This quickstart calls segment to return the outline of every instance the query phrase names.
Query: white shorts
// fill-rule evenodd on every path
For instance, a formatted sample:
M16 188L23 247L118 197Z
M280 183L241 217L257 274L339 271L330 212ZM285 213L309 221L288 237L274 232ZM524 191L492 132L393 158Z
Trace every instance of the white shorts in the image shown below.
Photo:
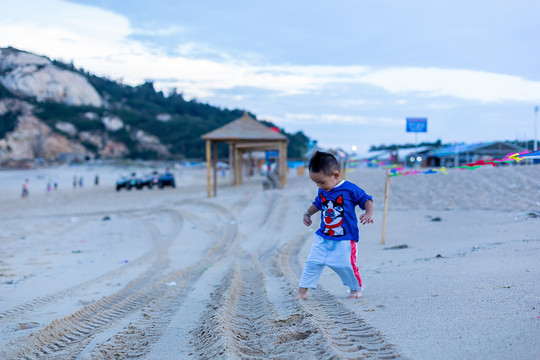
M339 241L325 239L315 233L313 244L309 255L306 262L299 286L305 288L316 288L325 265L329 267L337 273L341 279L344 285L349 287L352 291L358 291L362 290L362 283L356 263L356 242L347 240Z

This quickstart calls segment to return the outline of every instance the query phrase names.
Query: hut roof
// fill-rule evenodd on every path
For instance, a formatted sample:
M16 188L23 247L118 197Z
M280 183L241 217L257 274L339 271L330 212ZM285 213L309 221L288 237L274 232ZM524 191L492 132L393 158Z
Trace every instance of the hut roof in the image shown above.
M202 139L208 140L231 141L253 140L258 141L286 141L287 137L279 133L272 130L251 117L245 112L243 116L227 124L201 136Z

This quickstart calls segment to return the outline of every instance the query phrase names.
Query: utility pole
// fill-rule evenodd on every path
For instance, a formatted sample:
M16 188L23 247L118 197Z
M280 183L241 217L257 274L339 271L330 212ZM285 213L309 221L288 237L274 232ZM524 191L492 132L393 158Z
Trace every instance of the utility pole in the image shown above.
M539 106L535 106L534 110L535 114L534 123L534 144L533 146L535 153L538 149L538 144L537 146L538 141L537 134L537 114L539 110Z

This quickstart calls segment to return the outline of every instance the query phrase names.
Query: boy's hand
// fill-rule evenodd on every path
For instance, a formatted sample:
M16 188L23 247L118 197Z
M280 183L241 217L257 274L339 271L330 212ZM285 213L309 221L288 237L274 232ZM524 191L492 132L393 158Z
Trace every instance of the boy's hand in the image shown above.
M304 225L309 226L312 224L312 221L310 216L306 214L304 214L303 217L303 221Z
M370 223L374 223L374 220L372 218L372 214L365 213L360 216L360 221L362 225L365 225Z

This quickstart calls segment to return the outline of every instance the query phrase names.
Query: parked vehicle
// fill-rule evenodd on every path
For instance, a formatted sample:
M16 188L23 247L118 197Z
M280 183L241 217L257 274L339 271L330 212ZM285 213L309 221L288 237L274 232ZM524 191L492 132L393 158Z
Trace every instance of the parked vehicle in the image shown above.
M166 186L170 186L174 188L175 188L175 180L174 176L170 173L169 172L165 172L165 173L159 176L157 184L160 189L164 188Z
M123 187L127 190L131 190L133 187L137 187L137 182L138 180L135 173L132 173L131 176L121 176L116 182L116 191L120 191Z
M127 187L129 180L129 178L125 176L123 176L116 180L116 191L120 191L121 189L122 188Z
M141 189L146 186L148 189L152 189L153 186L158 185L159 176L157 172L155 170L152 174L143 175L141 178L137 179L137 189Z
M175 188L175 179L172 173L167 172L160 174L156 171L153 172L139 177L138 178L134 172L129 176L121 176L116 182L116 191L120 191L123 187L127 190L131 190L133 188L140 190L146 187L151 190L154 186L158 186L161 189L166 186L170 186Z

